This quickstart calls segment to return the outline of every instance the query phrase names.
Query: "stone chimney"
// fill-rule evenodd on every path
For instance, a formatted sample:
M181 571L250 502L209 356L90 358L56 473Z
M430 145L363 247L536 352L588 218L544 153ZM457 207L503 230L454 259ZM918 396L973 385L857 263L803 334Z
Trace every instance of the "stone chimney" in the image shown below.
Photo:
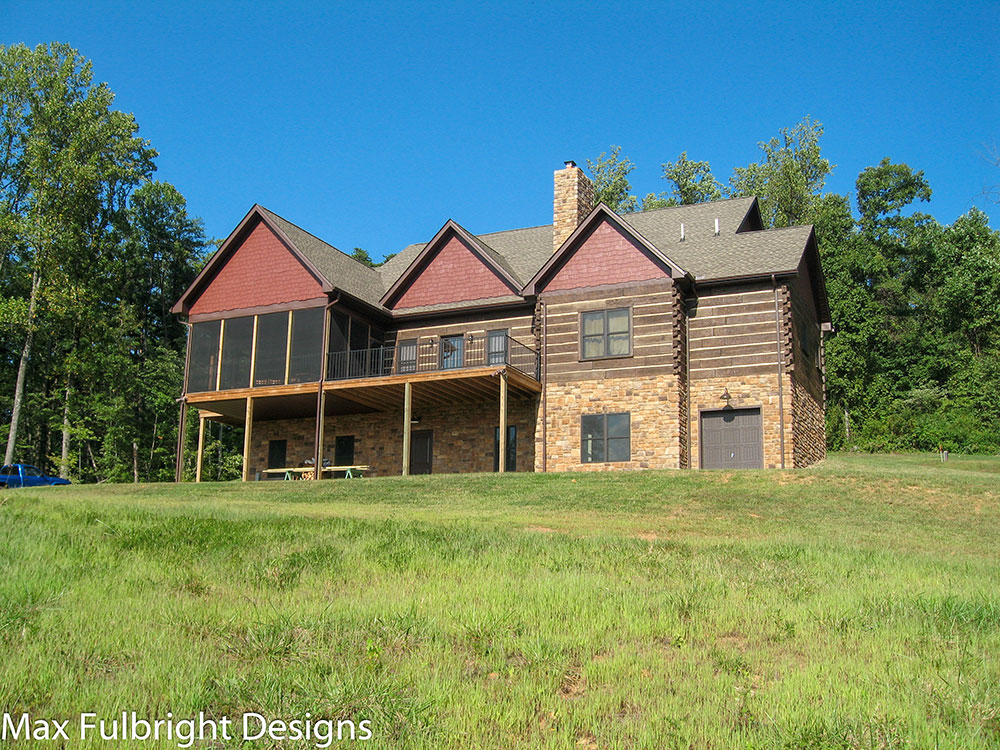
M555 171L554 178L553 252L558 249L595 206L595 197L593 184L580 168L572 161L566 161L564 169Z

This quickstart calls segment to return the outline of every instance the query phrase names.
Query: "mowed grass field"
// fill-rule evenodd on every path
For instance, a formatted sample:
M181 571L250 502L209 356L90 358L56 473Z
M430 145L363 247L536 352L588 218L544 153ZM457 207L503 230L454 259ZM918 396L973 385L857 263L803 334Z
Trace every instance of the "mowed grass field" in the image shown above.
M344 481L76 487L0 491L0 711L69 718L87 710L109 717L125 709L150 717L210 715L370 719L374 738L363 745L390 748L986 748L1000 745L1000 459L923 456L835 456L813 469L791 472L429 476ZM95 747L151 747L153 743L97 743Z

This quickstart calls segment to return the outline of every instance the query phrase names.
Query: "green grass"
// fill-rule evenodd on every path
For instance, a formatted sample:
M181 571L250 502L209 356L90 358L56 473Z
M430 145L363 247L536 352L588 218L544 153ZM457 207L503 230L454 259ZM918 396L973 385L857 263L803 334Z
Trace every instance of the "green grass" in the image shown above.
M2 491L0 501L0 710L68 718L90 710L109 717L126 708L151 717L261 713L269 716L371 719L375 747L398 748L796 748L999 747L1000 730L1000 458L835 456L815 469L793 472L445 476L291 483L101 486Z

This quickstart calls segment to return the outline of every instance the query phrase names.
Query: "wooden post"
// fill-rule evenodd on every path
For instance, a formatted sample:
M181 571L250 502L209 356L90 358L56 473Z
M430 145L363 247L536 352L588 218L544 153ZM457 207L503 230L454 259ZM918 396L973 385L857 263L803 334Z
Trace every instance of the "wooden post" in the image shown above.
M289 310L288 315L288 319L286 339L286 351L284 377L284 383L288 384L289 380L292 331L292 311Z
M245 429L243 455L242 482L248 481L250 465L249 462L252 432L253 404L253 397L247 397L246 401L245 424Z
M250 372L249 387L254 387L255 381L256 352L257 350L258 315L253 315L253 324L251 346L251 353Z
M505 369L500 375L500 403L499 424L498 471L502 473L506 471L507 429L507 404L508 388L507 373Z
M404 384L403 436L402 475L407 477L410 472L410 450L411 428L412 394L412 385L409 381Z
M180 483L183 477L183 468L184 450L186 426L187 402L181 399L178 432L178 437L176 455L175 482Z
M321 382L318 398L316 438L315 465L316 469L314 479L322 479L322 471L323 449L325 437L325 403L326 395L322 388Z
M220 332L218 354L216 374L215 385L215 390L219 390L221 386L221 370L223 350L223 346L225 331L225 319L222 319L220 323Z
M204 446L205 426L206 420L205 416L199 414L199 427L197 453L196 472L195 482L199 483L202 481Z

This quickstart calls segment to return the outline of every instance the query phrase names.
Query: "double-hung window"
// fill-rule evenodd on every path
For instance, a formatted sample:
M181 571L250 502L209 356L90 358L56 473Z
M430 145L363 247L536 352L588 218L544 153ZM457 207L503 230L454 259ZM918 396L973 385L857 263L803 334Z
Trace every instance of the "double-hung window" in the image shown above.
M583 415L581 419L581 463L588 463L630 461L630 413Z
M628 308L621 308L581 313L581 359L592 359L631 356L631 336L630 313Z

